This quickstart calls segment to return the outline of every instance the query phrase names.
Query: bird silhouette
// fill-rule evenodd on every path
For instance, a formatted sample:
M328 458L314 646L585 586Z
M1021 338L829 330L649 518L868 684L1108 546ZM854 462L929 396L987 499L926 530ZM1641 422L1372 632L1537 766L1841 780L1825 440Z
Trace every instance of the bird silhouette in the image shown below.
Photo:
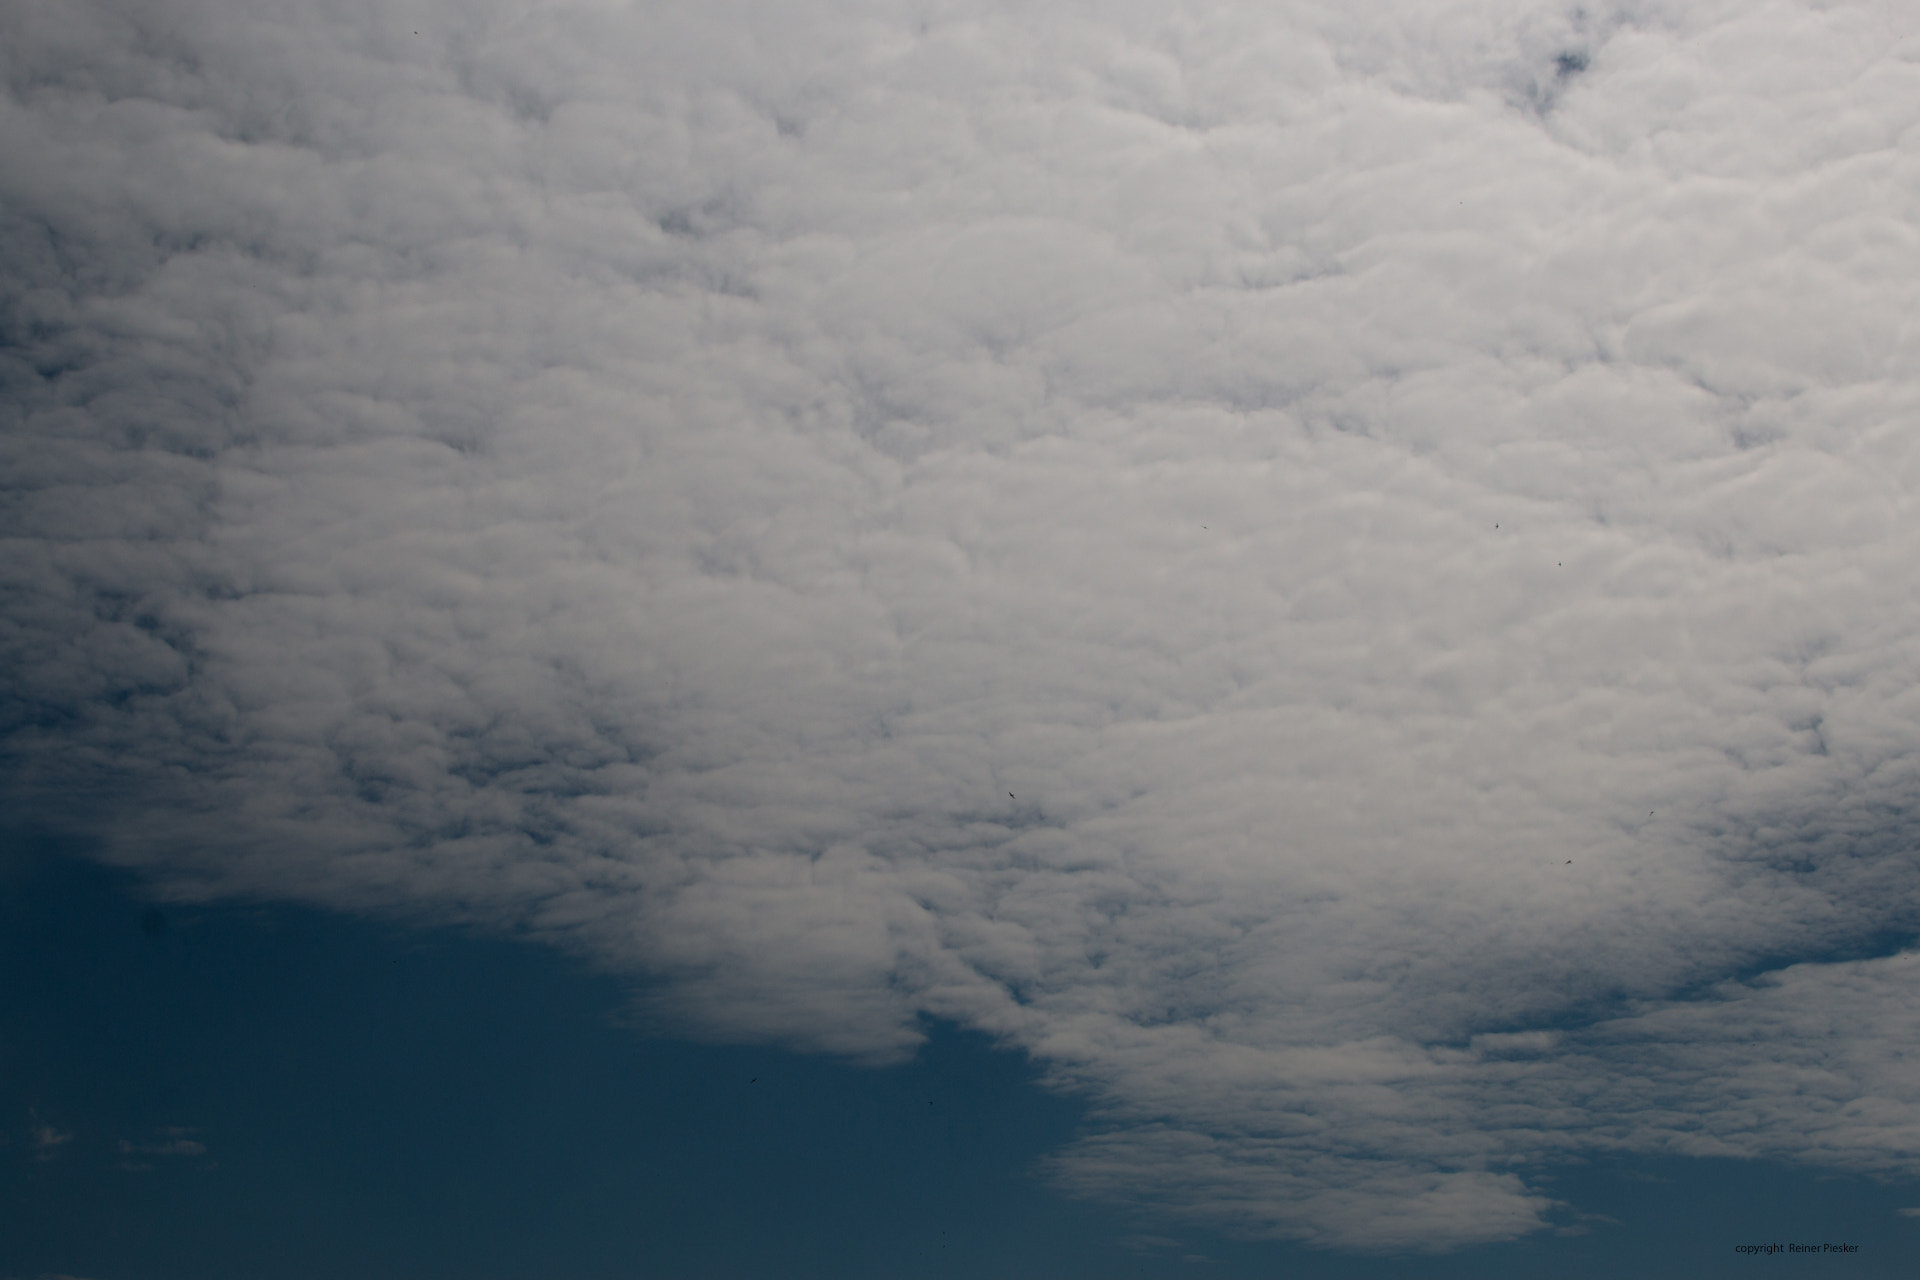
M1018 798L1011 791L1009 793L1010 798Z

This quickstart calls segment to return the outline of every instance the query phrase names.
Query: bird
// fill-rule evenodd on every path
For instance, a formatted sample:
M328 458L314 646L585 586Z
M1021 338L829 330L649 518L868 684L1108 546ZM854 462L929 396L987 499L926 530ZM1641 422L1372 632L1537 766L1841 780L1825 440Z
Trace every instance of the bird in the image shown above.
M1567 865L1572 865L1572 860L1568 860L1566 864Z
M1011 791L1009 793L1010 798L1018 798Z

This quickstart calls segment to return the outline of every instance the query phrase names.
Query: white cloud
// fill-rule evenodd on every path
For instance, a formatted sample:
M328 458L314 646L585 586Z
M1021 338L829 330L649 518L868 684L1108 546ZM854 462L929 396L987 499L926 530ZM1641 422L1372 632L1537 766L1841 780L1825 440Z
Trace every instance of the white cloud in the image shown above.
M1439 1248L1525 1233L1556 1210L1528 1171L1581 1149L1760 1155L1912 1175L1916 1103L1896 1064L1915 1031L1901 943L1920 925L1914 849L1915 685L1914 209L1920 36L1894 6L1429 4L1346 9L888 4L260 8L180 0L160 6L21 5L9 11L0 206L6 210L7 717L20 801L42 814L107 805L115 852L197 893L248 892L487 919L671 980L661 1009L694 1031L889 1060L912 1050L922 1012L993 1031L1093 1097L1100 1124L1054 1162L1063 1183L1243 1230L1354 1248Z

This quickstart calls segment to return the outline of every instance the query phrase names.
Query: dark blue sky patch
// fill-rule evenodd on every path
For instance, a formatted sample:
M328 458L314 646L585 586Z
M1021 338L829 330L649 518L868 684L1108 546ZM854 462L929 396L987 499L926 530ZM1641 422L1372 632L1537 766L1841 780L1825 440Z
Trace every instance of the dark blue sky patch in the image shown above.
M1710 1274L1746 1235L1838 1236L1864 1245L1848 1262L1848 1277L1899 1276L1920 1225L1894 1212L1920 1192L1735 1162L1615 1159L1547 1171L1549 1193L1571 1200L1558 1233L1437 1258L1356 1259L1216 1236L1061 1199L1031 1176L1034 1163L1073 1134L1081 1107L1038 1088L1026 1061L940 1023L913 1064L879 1071L770 1050L652 1041L616 1024L624 989L543 948L398 927L296 908L154 904L123 875L16 836L0 864L0 958L7 996L0 1008L0 1094L8 1127L0 1155L0 1275L70 1274L100 1280L241 1276L306 1277L837 1277L1400 1276Z
M1025 1061L939 1023L914 1064L882 1072L773 1051L649 1041L614 1024L623 989L537 947L417 932L295 908L203 907L145 903L123 875L16 840L8 851L0 960L11 977L3 1013L8 1128L0 1274L60 1272L93 1278L252 1275L478 1276L1057 1275L1109 1264L1159 1274L1111 1242L1128 1228L1116 1215L1060 1202L1029 1177L1034 1159L1070 1135L1080 1108L1035 1087ZM67 1136L50 1150L32 1145L36 1128Z

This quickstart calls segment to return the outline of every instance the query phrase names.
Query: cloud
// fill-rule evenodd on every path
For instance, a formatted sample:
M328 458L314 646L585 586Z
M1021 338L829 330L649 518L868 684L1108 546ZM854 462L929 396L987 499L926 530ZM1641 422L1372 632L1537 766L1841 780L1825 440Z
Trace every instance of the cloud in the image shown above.
M119 1169L130 1172L151 1172L155 1166L148 1161L136 1157L202 1157L207 1155L207 1147L200 1141L192 1137L198 1130L192 1127L168 1126L155 1130L152 1140L138 1143L122 1138L117 1143L117 1148L122 1158Z
M1095 1102L1095 1125L1051 1163L1061 1185L1229 1230L1357 1249L1434 1250L1527 1233L1566 1211L1528 1180L1545 1162L1592 1149L1750 1155L1912 1176L1917 1096L1896 1066L1914 1038L1916 647L1912 209L1920 35L1887 6L1460 3L1331 8L929 4L266 7L176 0L156 5L23 4L8 11L0 199L5 215L5 743L19 811L95 832L179 899L242 893L491 923L663 981L654 1013L687 1033L898 1061L930 1014L992 1032Z
M75 1135L71 1132L49 1124L36 1124L29 1128L29 1140L34 1152L34 1159L43 1161L51 1159L58 1154L60 1148L73 1141Z

